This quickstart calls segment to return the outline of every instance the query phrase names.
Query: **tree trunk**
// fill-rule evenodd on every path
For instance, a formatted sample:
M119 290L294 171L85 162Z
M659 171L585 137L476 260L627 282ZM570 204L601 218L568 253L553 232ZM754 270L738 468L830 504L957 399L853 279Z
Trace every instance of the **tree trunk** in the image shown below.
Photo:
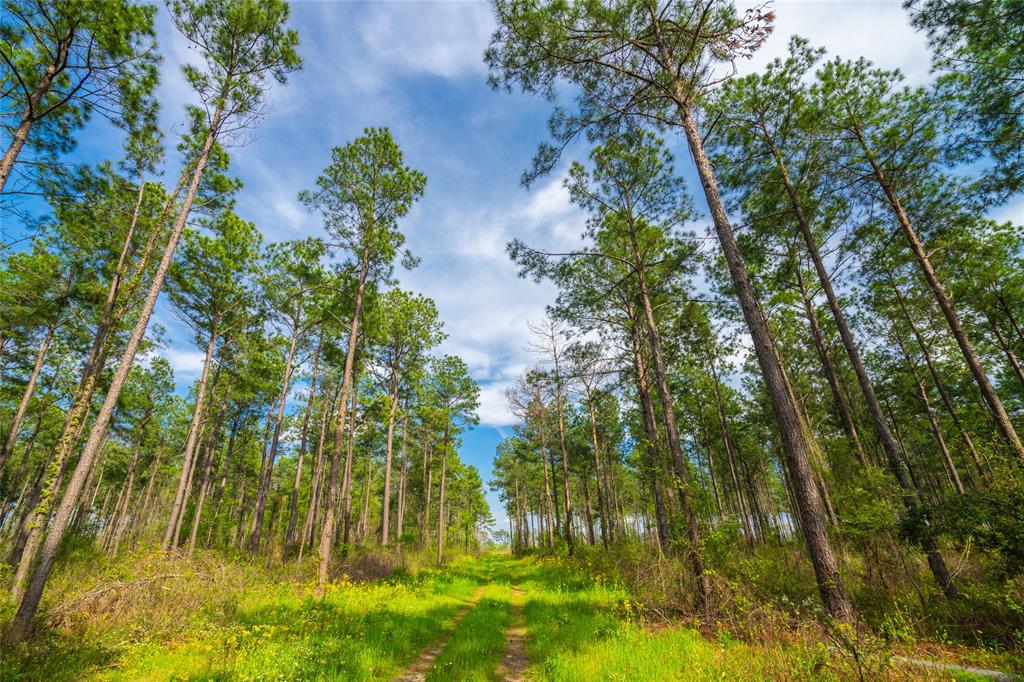
M187 473L187 478L184 485L184 494L180 511L174 527L170 547L174 549L180 546L180 537L184 525L188 500L192 493L193 482L197 466L200 462L200 444L205 441L209 449L217 439L223 423L224 415L230 402L230 384L216 416L212 429L207 437L207 420L201 421L199 433ZM211 384L216 386L222 366L218 366Z
M300 493L303 465L308 442L309 425L317 383L317 374L321 349L321 340L318 340L317 347L315 352L309 392L301 430L300 443L296 464L296 471L290 503L289 518L286 533L284 549L284 556L288 555L294 543L298 512L298 500Z
M675 418L674 405L669 389L667 373L662 353L659 334L654 316L644 270L637 254L637 247L634 241L633 246L641 297L644 320L646 324L654 371L655 385L661 402L666 436L675 467L676 483L681 509L687 521L687 534L690 546L689 551L691 566L699 587L698 604L699 608L710 608L711 588L709 577L705 574L701 541L695 512L692 506L688 482L688 473Z
M635 312L631 304L627 306L627 314L634 322L630 326L630 336L632 347L636 382L646 440L645 447L654 495L655 511L657 522L657 533L660 550L666 555L671 555L671 536L662 493L657 480L661 470L660 461L659 438L654 410L650 394L648 370L641 349L636 327Z
M544 409L540 400L539 389L535 394L534 398L541 407L537 416L539 430L541 450L541 461L544 480L547 544L549 549L554 547L554 536L553 511L554 503L552 495L551 478L554 472L549 470L549 463L553 470L553 462L550 458L550 451L547 443L546 430L544 426Z
M59 42L57 53L40 78L39 82L31 93L18 125L12 137L11 141L0 162L0 192L2 192L18 157L28 138L32 127L46 112L38 112L37 109L45 96L49 93L53 79L57 74L65 69L75 30L71 29Z
M50 464L50 461L45 461L39 469L30 488L28 495L27 504L24 504L13 529L15 533L14 542L8 553L7 562L17 571L32 529L32 521L34 517L34 512L41 498Z
M206 350L203 367L197 388L196 401L185 446L183 462L181 473L170 515L162 544L163 551L169 551L176 543L176 530L180 525L180 518L185 514L185 506L188 494L188 487L191 477L201 425L208 379L217 337L216 328L210 334Z
M306 546L310 546L314 538L316 526L316 518L320 508L323 497L324 467L324 456L327 431L327 425L330 409L337 395L329 395L325 392L323 400L319 431L319 437L314 468L311 480L309 501L299 549L299 564Z
M973 376L1002 434L1018 458L1024 463L1024 447L1003 405L980 362L960 321L951 299L934 271L929 258L898 196L875 157L859 127L855 126L854 132L871 166L876 181L883 191L901 227L928 285L932 291L939 306Z
M589 545L594 546L595 542L594 521L589 490L589 477L583 476L583 480L584 512L584 518L586 522L587 540Z
M601 472L600 483L604 492L604 512L605 516L602 520L602 524L607 524L608 528L608 537L610 542L615 542L617 530L615 516L612 507L612 485L610 481L611 472L614 465L608 461L608 457L607 448L601 447L600 468Z
M525 547L522 519L522 508L519 477L515 475L514 480L515 485L514 492L514 504L515 508L514 519L513 552L521 552Z
M203 460L203 470L199 485L199 495L195 505L195 509L193 514L192 525L188 544L186 552L186 557L191 558L194 552L195 547L202 514L207 496L211 485L211 475L214 457L214 443L212 438L207 447L207 452Z
M995 335L999 346L1006 356L1008 361L1021 384L1024 388L1024 368L1006 339L1003 333L992 318L988 317L989 324Z
M31 526L34 536L26 545L28 563L19 567L19 573L27 578L40 546L44 526L57 496L72 453L85 427L96 384L105 365L109 346L109 334L123 315L114 312L139 215L145 187L144 177L140 175L140 182L131 219L110 284L90 350L82 370L82 375L60 432L46 480L46 491L41 498L41 506L37 509ZM23 579L15 579L15 588L19 594L24 586ZM146 257L154 241L152 237L147 247ZM166 211L171 205L170 200L165 206Z
M46 356L54 336L57 325L56 321L47 327L47 332L39 347L33 367L12 421L8 434L0 454L0 472L3 470L9 455L13 452L21 425L26 413L39 376L44 365Z
M21 601L27 588L27 583L31 575L43 543L47 526L52 516L53 506L71 462L66 456L62 460L58 455L63 454L58 444L57 450L50 459L44 471L46 476L39 482L42 486L33 497L32 509L24 520L21 532L15 546L16 568L11 590L11 601L17 603ZM76 430L81 430L74 423L70 424L65 420L65 432L74 436ZM69 525L75 507L69 513Z
M185 199L144 302L134 329L125 348L93 427L60 505L54 517L36 569L11 626L11 637L16 641L24 638L35 615L60 544L85 482L95 465L113 413L147 327L179 240L183 231L222 119L223 112L218 108L214 113L204 144L197 161Z
M360 517L357 533L358 541L363 542L368 534L369 512L369 502L371 497L371 493L373 476L373 465L374 463L372 458L368 458L367 465L367 472L364 481L364 495L363 508Z
M608 520L609 516L606 504L606 491L602 491L601 481L602 477L602 469L600 461L600 448L597 431L597 418L593 403L593 396L589 386L587 386L587 402L591 425L591 433L595 470L595 478L596 492L598 499L598 509L600 517L602 543L606 550L608 546Z
M893 282L891 283L902 311L923 354L927 367L944 405L968 451L976 468L983 479L987 477L987 472L982 463L971 438L959 417L951 398L934 364L929 348L922 335L906 304L905 298Z
M809 453L812 445L803 429L796 407L787 389L780 361L774 350L770 333L759 311L756 298L717 187L713 169L704 149L703 142L689 107L680 106L681 122L694 159L728 268L754 347L779 430L801 518L801 525L814 569L820 595L828 615L843 621L853 621L853 609L847 597L838 569L838 565L828 533L823 506L815 486ZM677 98L680 103L687 102L681 82Z
M139 521L133 534L133 544L143 530L143 525L148 518L155 481L158 475L161 461L162 452L159 448L152 468L152 472L147 482L146 487L141 506Z
M834 319L839 334L858 381L878 436L892 472L903 491L904 504L911 510L916 509L916 491L906 472L898 453L897 445L888 427L875 392L832 285L831 280L822 260L801 203L788 173L788 169L772 140L767 137L793 210L800 233L814 266ZM957 591L942 557L929 533L923 541L935 579L948 597L956 596Z
M404 531L404 520L406 509L406 493L408 472L407 457L408 432L409 424L409 415L406 411L403 422L402 444L401 449L400 468L396 530L396 539L401 544Z
M750 524L750 518L744 504L739 479L736 472L735 460L729 430L729 425L724 409L723 399L721 393L721 384L718 377L714 360L709 353L706 353L706 359L713 384L716 412L722 433L722 442L733 486L734 496L734 510L738 516L749 544L753 546L753 530Z
M359 282L356 294L353 316L351 321L340 396L334 447L331 464L331 475L319 551L318 584L318 591L322 593L328 578L333 538L335 530L335 509L338 495L336 470L339 466L344 442L346 419L346 410L352 383L356 348L364 295L369 266L369 251L364 248L360 262Z
M565 518L565 534L569 556L574 556L572 508L570 489L569 464L568 450L566 440L562 388L559 356L556 345L557 341L552 334L552 354L555 372L555 397L563 478L563 487Z
M29 488L29 478L25 476L25 471L34 448L45 414L45 410L40 410L31 435L24 449L18 468L10 482L11 496L4 499L4 505L0 514L0 533L5 528L8 520L21 505ZM21 486L21 492L15 497L13 492Z
M450 421L445 423L445 428L441 453L441 474L439 494L438 515L437 556L437 564L443 564L445 538L445 506L446 474L450 431Z
M232 430L228 440L226 451L221 465L218 489L214 496L215 504L213 517L210 522L204 544L205 549L210 547L226 494L226 487L233 453L237 435L242 420L237 415L232 424Z
M140 434L139 439L133 451L125 481L115 507L114 516L111 530L108 535L107 550L111 557L116 557L127 524L131 498L135 480L135 474L142 447L142 434Z
M430 521L430 511L432 496L432 486L433 482L432 473L432 452L429 441L424 447L423 456L423 477L425 481L423 484L423 496L418 543L419 550L424 550Z
M1019 342L1024 343L1024 330L1018 322L1010 306L1001 292L996 295L996 300L999 304L1012 328L1015 332Z
M718 485L717 480L716 470L713 454L713 447L704 415L702 404L698 397L697 413L698 411L698 419L701 429L705 452L707 453L708 467L717 510L719 517L723 516L724 512Z
M349 418L347 446L341 504L343 517L342 540L344 544L343 551L347 551L347 545L349 544L352 513L352 469L354 458L355 425L357 409L358 391L352 390L351 408Z
M926 389L917 372L916 368L902 339L897 334L893 333L907 367L910 372L915 383L934 437L942 455L943 463L951 484L959 495L965 494L965 490L944 438Z
M854 453L857 460L862 465L866 463L866 456L846 400L842 392L838 374L827 347L814 309L812 301L801 273L799 263L795 263L796 274L806 316L810 326L816 349L843 425L854 447Z
M393 375L389 395L390 402L388 416L385 457L384 486L382 495L381 546L389 545L391 486L391 476L394 434L395 423L397 415L398 399L398 377Z
M278 449L283 422L288 390L294 367L295 356L301 331L300 321L297 317L294 321L289 349L287 354L281 391L278 398L278 408L275 418L273 434L270 445L269 451L258 489L254 517L254 525L248 541L248 550L254 554L259 551L266 504L270 488L273 469ZM301 307L301 302L296 301L296 305Z

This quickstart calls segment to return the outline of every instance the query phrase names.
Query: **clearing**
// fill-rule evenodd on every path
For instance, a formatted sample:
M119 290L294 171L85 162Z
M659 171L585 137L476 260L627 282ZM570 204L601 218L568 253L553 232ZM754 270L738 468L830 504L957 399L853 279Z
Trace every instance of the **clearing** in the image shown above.
M615 582L577 573L560 561L489 554L455 561L446 567L359 584L341 578L319 599L309 587L290 583L251 583L244 579L211 576L212 586L201 579L173 578L130 603L79 603L55 631L22 655L6 656L4 680L331 680L702 680L849 679L857 674L854 663L825 645L753 645L722 636L712 640L687 627L649 626L626 590ZM964 672L894 667L886 668L887 679L983 679ZM174 602L186 609L185 623L168 611ZM191 599L207 599L198 609L184 606ZM883 669L865 670L871 680ZM223 591L221 603L212 595Z

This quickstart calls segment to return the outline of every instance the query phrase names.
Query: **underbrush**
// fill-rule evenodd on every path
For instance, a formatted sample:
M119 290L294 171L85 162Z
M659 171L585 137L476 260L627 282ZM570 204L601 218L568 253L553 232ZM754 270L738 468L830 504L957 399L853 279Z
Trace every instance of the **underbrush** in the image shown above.
M431 564L429 554L351 548L322 596L315 591L315 559L282 564L240 553L200 552L189 559L166 555L157 548L140 548L110 561L85 542L69 545L45 597L42 626L26 644L4 648L0 677L4 680L289 680L392 679L429 647L448 641L428 677L441 680L494 679L515 603L520 603L527 630L526 652L531 679L737 680L923 680L976 679L964 673L907 666L899 657L954 661L989 669L1022 670L1020 648L979 630L970 638L948 624L986 618L987 611L969 611L970 603L984 603L1011 619L1020 596L1012 591L999 594L979 576L960 576L965 596L955 604L946 604L928 588L920 567L910 562L924 599L900 582L870 590L870 568L846 557L844 575L861 617L854 627L833 625L821 615L809 570L797 547L768 547L714 561L711 568L715 597L712 610L696 613L692 598L694 587L683 562L641 545L616 546L607 551L582 545L574 558L540 552L516 559L497 554L457 558L440 568ZM468 609L472 594L481 598L453 630L454 616ZM9 618L14 606L4 600L0 617Z
M528 651L537 679L563 681L598 679L641 681L682 680L844 680L857 678L857 670L819 641L747 642L720 628L715 634L699 629L700 622L692 618L663 620L632 592L625 579L599 563L584 548L572 562L552 557L536 561L549 567L534 574L528 592L532 595L525 608L530 632ZM877 664L864 679L879 679L883 667ZM889 679L939 679L926 676L901 677L886 673Z
M474 562L456 559L442 569L426 568L426 559L420 555L382 554L355 551L340 565L322 598L315 593L315 560L268 565L264 558L219 551L198 552L190 558L169 556L154 547L140 548L109 560L85 542L70 546L48 586L39 628L25 644L4 647L0 677L4 680L151 680L177 678L226 679L371 679L397 672L429 641L480 581ZM0 619L9 620L15 606L4 599Z
M698 612L693 599L697 586L682 558L667 558L652 547L633 543L604 550L583 545L568 564L585 576L622 585L632 596L644 622L657 628L681 622L701 631L707 639L750 643L769 650L778 648L781 664L772 674L785 679L784 671L797 669L814 678L822 677L828 669L843 670L842 679L900 675L895 664L901 658L941 660L978 667L1024 672L1024 578L1000 579L995 571L958 572L959 599L946 600L931 579L924 561L902 548L889 548L886 553L845 553L843 575L859 617L853 626L831 624L821 609L811 568L800 546L763 546L754 551L708 553L713 559L708 568L715 596L709 609ZM899 564L899 571L891 570L887 563Z

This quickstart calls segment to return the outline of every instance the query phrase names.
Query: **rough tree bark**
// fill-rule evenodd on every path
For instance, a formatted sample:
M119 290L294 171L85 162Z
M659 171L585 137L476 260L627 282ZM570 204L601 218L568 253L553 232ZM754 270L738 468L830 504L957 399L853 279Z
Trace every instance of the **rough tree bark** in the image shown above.
M282 428L288 390L294 369L294 363L301 331L299 319L295 318L289 348L286 359L281 391L278 397L278 408L275 417L273 433L266 461L259 484L257 494L253 528L248 541L248 551L255 553L259 551L267 499L269 493L274 465L278 450ZM301 301L296 300L295 305L301 311Z
M1019 460L1024 464L1024 447L1001 401L978 358L949 296L935 271L920 239L894 188L876 158L861 129L855 125L853 131L870 164L875 180L883 192L904 234L921 271L939 306L970 370L1002 434Z
M13 621L10 632L13 639L20 640L24 638L35 615L60 544L85 483L95 465L112 416L147 327L179 240L184 229L223 116L223 111L218 107L214 113L201 150L194 168L188 190L146 297L140 310L138 319L113 376L105 398L59 507L54 516L36 568Z
M675 468L677 491L681 508L686 519L689 544L689 558L694 576L698 583L698 607L709 608L712 596L710 578L705 572L701 540L696 514L692 504L688 481L688 470L675 417L675 409L668 382L668 375L661 347L660 337L655 319L645 271L639 255L638 247L634 239L632 246L639 287L643 321L645 322L654 373L654 382L662 407L662 415L666 438Z
M183 464L168 524L162 543L162 549L166 552L172 549L172 541L175 540L176 530L180 525L180 518L183 514L196 453L202 418L209 375L217 338L216 325L213 325L208 341L202 371L197 387L195 404L183 455Z
M930 350L920 330L906 304L905 298L894 282L891 284L905 318L921 351L927 367L945 408L957 429L965 445L978 472L983 479L987 478L988 473L982 463L971 438L959 417L957 410L934 363Z
M47 326L47 331L38 349L33 367L20 400L17 407L0 455L0 471L2 471L10 454L13 452L21 426L33 394L39 376L41 372L57 326L57 320Z
M840 620L852 621L854 613L839 573L837 560L828 533L823 506L815 484L810 458L811 447L785 382L780 361L774 350L770 333L760 313L754 292L720 195L712 166L708 158L690 106L683 83L679 83L676 97L679 104L681 121L710 210L715 228L755 351L782 440L782 448L796 498L802 529L814 569L820 595L828 614Z
M445 508L446 474L450 433L450 423L446 421L441 451L441 476L439 492L438 513L437 556L437 564L443 563L446 521L445 516Z
M358 285L350 328L344 367L335 434L335 441L331 461L331 472L319 551L318 584L318 591L322 592L327 582L336 520L335 511L338 496L336 471L339 465L345 438L346 410L352 383L355 355L369 265L369 252L365 248L361 255Z
M36 111L44 97L48 94L55 78L65 69L75 32L75 28L70 28L67 35L58 42L57 50L29 97L11 141L0 162L0 192L2 192L18 157L28 138L32 127L47 111Z
M317 378L322 340L322 332L321 337L318 341L314 356L309 393L301 429L300 442L296 464L296 471L290 503L289 518L285 536L284 553L286 557L294 546L298 513L298 500L300 492L303 467L308 441L309 424L317 385Z

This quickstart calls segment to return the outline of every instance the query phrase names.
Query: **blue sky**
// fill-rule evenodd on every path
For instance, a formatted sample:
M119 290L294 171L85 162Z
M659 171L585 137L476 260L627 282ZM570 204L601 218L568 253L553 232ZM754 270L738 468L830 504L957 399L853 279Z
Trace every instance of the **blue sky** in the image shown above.
M269 241L323 234L318 222L297 203L296 194L310 185L329 160L331 146L346 144L366 127L388 126L411 164L429 177L425 196L403 223L410 248L423 261L415 271L399 273L401 285L435 299L449 335L441 350L464 357L482 388L481 425L464 437L460 455L488 477L494 448L511 423L503 395L514 376L533 362L527 350L526 321L538 318L555 295L551 287L519 279L503 248L514 235L547 246L571 242L581 233L583 217L570 204L557 175L540 181L527 192L518 180L545 134L550 104L536 98L490 91L481 57L493 27L489 5L478 2L312 2L292 2L292 25L299 31L305 68L272 93L267 117L242 145L232 149L232 172L245 182L235 209L243 218L255 222ZM912 83L928 78L928 58L923 39L909 28L899 2L801 2L790 0L775 3L778 28L758 57L739 66L747 72L784 53L789 36L798 33L844 57L866 56L881 66L903 69ZM160 47L165 57L161 89L162 121L170 149L183 125L183 104L190 96L178 69L193 56L160 14ZM189 386L201 370L202 354L163 304L155 319L168 329L168 353L181 388ZM84 132L74 156L84 160L108 157L117 144L109 128L95 123ZM997 216L1022 218L1024 202L1001 208ZM692 177L688 154L678 148L679 165ZM500 528L506 521L492 494L492 508Z

